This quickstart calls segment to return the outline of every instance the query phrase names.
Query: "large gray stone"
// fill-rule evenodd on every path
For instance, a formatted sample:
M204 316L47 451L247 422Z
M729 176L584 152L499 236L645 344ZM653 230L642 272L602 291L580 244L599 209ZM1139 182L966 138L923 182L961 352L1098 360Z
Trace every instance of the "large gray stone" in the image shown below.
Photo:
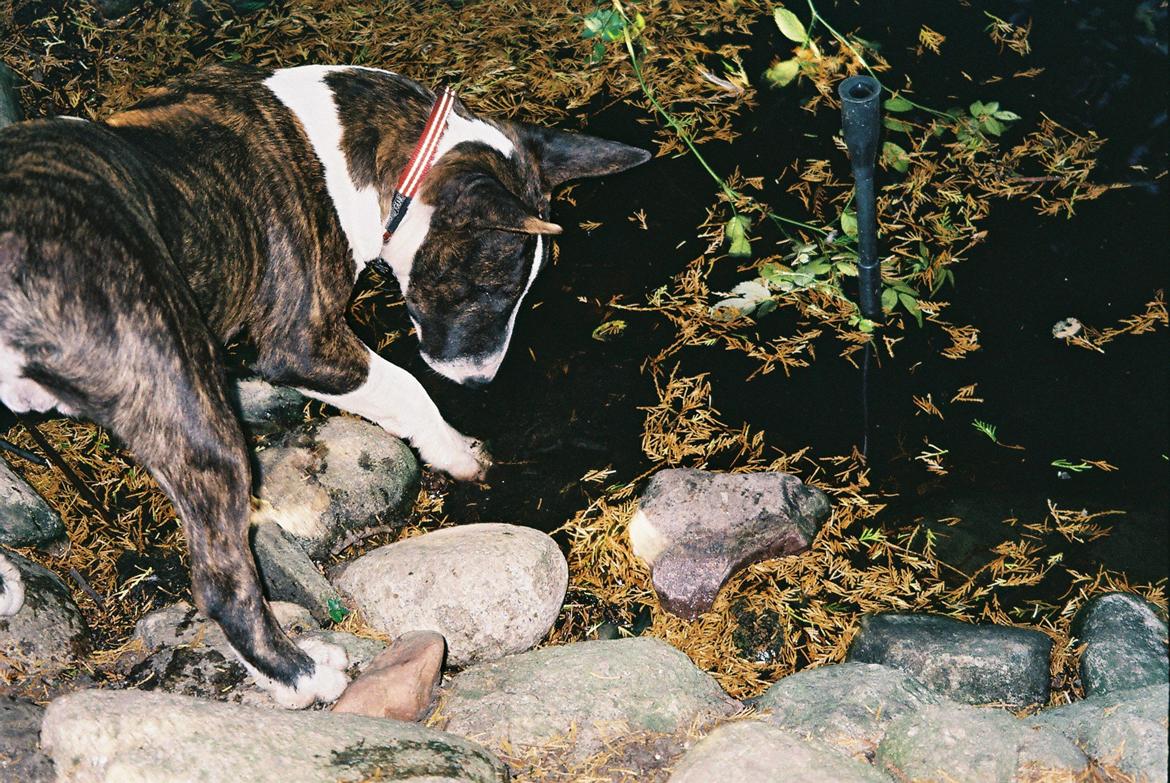
M1053 730L1026 724L1008 713L992 708L980 708L943 702L900 717L891 722L879 746L874 764L889 770L897 780L930 781L970 781L974 783L1013 783L1032 780L1078 780L1085 774L1089 763L1084 753L1066 737Z
M376 425L350 417L332 417L317 427L305 430L293 445L261 450L257 457L260 470L260 498L268 504L254 516L254 522L273 521L279 524L314 558L323 558L346 533L374 525L400 522L416 496L419 471L417 460L407 445Z
M1016 709L1047 702L1050 684L1049 663L1052 640L1038 631L1003 626L969 624L939 615L888 613L863 617L860 632L849 651L847 660L881 664L900 669L914 676L929 687L953 700L970 704L997 704Z
M0 62L0 129L6 126L24 119L24 114L19 101L16 90L17 82L16 74L4 64Z
M45 709L29 701L9 696L0 696L0 780L24 783L48 783L55 779L54 767L50 759L39 752L38 744L41 721Z
M799 672L779 680L754 702L754 706L762 712L762 719L801 736L815 737L858 758L871 758L890 722L900 716L918 711L922 707L940 702L942 698L913 677L897 669L875 664L847 662Z
M58 513L48 506L44 499L13 471L4 460L0 458L0 545L14 547L41 547L65 536L65 529Z
M375 549L344 566L333 582L352 598L372 627L393 637L412 630L435 630L447 638L449 663L457 667L530 649L545 636L559 613L567 585L567 565L558 545L546 534L527 528L503 524L475 524L437 530Z
M82 615L64 582L53 573L13 552L0 548L0 559L7 560L20 574L24 597L21 607L15 614L0 617L0 676L15 665L26 670L49 670L72 662L86 650L88 632Z
M41 745L54 760L61 783L207 783L211 781L246 781L253 783L331 783L372 780L484 783L501 783L507 780L506 767L488 751L462 738L403 722L321 712L273 711L157 693L91 690L74 693L52 701L42 724Z
M447 719L444 728L497 747L509 744L517 748L539 745L572 733L573 755L587 756L600 748L607 737L632 731L674 732L694 722L727 716L740 707L710 676L696 667L683 653L657 638L643 637L620 640L579 642L571 645L545 648L472 667L452 677L442 697L437 711Z
M307 608L319 623L331 621L330 608L342 606L341 596L321 573L308 555L283 528L273 522L262 522L253 526L251 530L251 543L258 571L267 597L271 600L292 602Z
M1027 724L1048 727L1075 741L1097 762L1116 768L1133 779L1150 783L1165 783L1167 779L1168 728L1167 715L1170 686L1163 684L1099 695L1068 705L1045 710L1026 720Z
M850 758L818 742L805 740L790 732L760 721L747 720L731 722L718 727L691 749L674 767L668 783L761 783L765 781L781 781L789 783L891 783L889 777L864 763Z
M806 550L832 506L822 491L806 486L794 476L782 473L725 474L692 469L666 469L655 474L640 497L638 509L630 523L629 532L633 552L650 566L653 586L665 609L690 620L710 609L719 590L731 576L749 564Z
M1087 696L1104 694L1167 682L1170 678L1170 661L1167 654L1168 626L1157 607L1138 596L1125 593L1111 593L1094 597L1078 613L1074 619L1072 633L1084 646L1080 661L1082 683Z

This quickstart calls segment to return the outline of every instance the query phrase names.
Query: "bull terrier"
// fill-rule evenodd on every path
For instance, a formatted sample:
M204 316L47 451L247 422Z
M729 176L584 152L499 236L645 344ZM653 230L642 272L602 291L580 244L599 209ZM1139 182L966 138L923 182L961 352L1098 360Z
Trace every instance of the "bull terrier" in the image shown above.
M181 518L190 551L193 597L204 615L218 622L252 675L280 704L294 709L337 698L346 686L344 651L323 643L294 644L278 626L263 596L248 541L252 479L246 442L229 397L220 347L231 338L251 345L258 375L370 420L411 443L426 462L458 479L479 479L490 462L477 443L449 426L416 378L363 345L347 324L347 309L358 274L369 264L393 270L427 365L455 382L472 385L491 381L504 358L521 303L548 256L548 237L562 230L547 219L552 191L566 180L612 174L646 161L649 153L625 144L471 115L449 90L437 94L392 72L347 66L305 66L266 72L243 67L217 67L191 75L99 123L62 118L19 123L0 131L0 401L17 412L56 410L93 420L117 435L157 480ZM19 573L0 562L0 610L19 608Z

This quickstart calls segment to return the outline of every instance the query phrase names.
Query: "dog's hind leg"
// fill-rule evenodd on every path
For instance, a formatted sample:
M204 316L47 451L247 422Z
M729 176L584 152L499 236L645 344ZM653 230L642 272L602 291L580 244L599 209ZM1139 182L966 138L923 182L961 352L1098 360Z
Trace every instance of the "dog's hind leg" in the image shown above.
M130 318L126 312L93 318L87 340L43 346L24 371L82 415L104 425L122 439L170 497L183 524L190 552L193 596L202 614L217 622L256 680L284 707L299 708L337 698L346 686L344 651L331 645L296 645L283 633L263 596L248 538L251 510L251 472L245 440L226 393L224 374L211 337L187 298L174 294L165 305L145 291Z

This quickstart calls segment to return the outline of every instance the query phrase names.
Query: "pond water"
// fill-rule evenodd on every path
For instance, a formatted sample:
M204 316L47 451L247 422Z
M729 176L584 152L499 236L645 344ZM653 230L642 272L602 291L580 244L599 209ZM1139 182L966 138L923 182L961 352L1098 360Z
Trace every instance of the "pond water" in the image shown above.
M951 302L947 319L979 328L981 349L956 362L937 355L945 336L911 325L892 360L871 372L871 476L892 505L885 520L911 520L920 515L1042 519L1048 499L1061 508L1118 509L1129 512L1112 537L1072 555L1087 564L1102 563L1144 580L1166 576L1167 482L1167 332L1121 337L1098 354L1052 339L1052 324L1069 316L1102 328L1140 311L1167 282L1164 248L1169 237L1166 195L1166 9L1157 3L992 3L987 10L1021 25L1033 19L1030 57L999 52L986 35L982 13L962 5L920 20L947 37L941 57L914 54L921 3L856 4L845 2L820 8L838 28L879 43L895 74L912 77L916 99L939 107L992 99L1023 116L1004 144L1031 128L1043 113L1080 134L1091 130L1108 139L1092 180L1133 185L1079 204L1073 218L1039 216L1030 204L998 201L986 225L989 236L956 267L957 286L940 297ZM558 203L553 217L565 226L558 263L540 277L520 318L511 351L495 384L478 393L458 389L425 371L410 340L398 341L391 357L418 372L455 425L486 438L499 464L487 487L457 487L447 501L447 511L457 521L508 520L553 530L604 487L579 481L588 470L613 467L613 481L625 481L651 466L640 450L644 406L656 401L651 378L641 370L642 359L672 340L673 328L657 314L621 312L605 304L615 297L636 305L700 252L703 240L695 239L715 187L693 158L659 158L625 175L579 185L572 193L577 205ZM744 421L766 431L768 444L788 452L807 445L819 455L845 454L862 440L860 374L826 344L810 368L745 380L754 365L723 348L689 349L681 355L685 371L713 373L714 406L731 425ZM826 109L813 116L799 107L810 91L760 89L758 107L741 115L734 144L707 143L702 151L719 173L735 168L772 179L796 157L830 157L844 174L848 163L831 145L839 118ZM651 147L651 132L628 107L600 110L584 131ZM976 383L983 402L967 416L916 417L911 394L947 401L959 387ZM744 65L753 79L789 47L769 19L758 24ZM925 437L950 449L950 474L938 478L913 459ZM1059 473L1052 460L1105 460L1119 470ZM802 218L798 202L771 186L765 197L779 213ZM590 337L594 328L613 317L628 321L625 333L604 343ZM1025 446L1020 451L997 446L971 426L974 417L996 424L1000 442ZM783 334L796 320L776 313L759 321L760 334ZM1036 78L978 82L1027 67L1044 68ZM778 238L765 232L753 246L763 248ZM724 276L729 288L739 278L729 263ZM647 231L629 218L644 209ZM578 226L585 220L603 224L590 232Z

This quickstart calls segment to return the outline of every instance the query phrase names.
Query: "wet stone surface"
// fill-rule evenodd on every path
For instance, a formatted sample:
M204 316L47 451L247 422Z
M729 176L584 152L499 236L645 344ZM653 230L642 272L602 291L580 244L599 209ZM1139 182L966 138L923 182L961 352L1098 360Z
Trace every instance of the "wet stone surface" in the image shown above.
M40 738L44 749L55 761L61 779L81 783L130 780L146 783L172 783L178 780L249 781L253 783L333 783L376 779L391 770L399 780L458 781L465 783L501 783L507 779L506 768L491 753L464 739L404 722L318 712L267 710L158 693L90 690L54 699L46 713Z
M284 529L274 522L263 522L252 526L251 532L251 545L266 596L270 601L287 601L306 607L319 623L329 622L331 608L343 606L341 596L320 572L307 554Z
M691 469L666 469L655 474L643 492L628 532L634 553L651 567L653 586L664 608L683 617L693 618L710 609L720 588L731 576L750 563L806 550L830 510L830 500L819 490L806 486L794 476L780 473L727 474Z
M446 719L445 729L484 742L491 747L507 743L519 747L542 744L572 734L571 754L580 758L597 751L608 738L639 731L671 733L692 724L727 716L739 709L739 703L725 694L712 677L694 666L684 654L659 639L644 638L585 642L541 649L472 667L452 677L441 698L439 711Z
M928 687L952 700L969 704L996 704L1018 709L1047 702L1050 684L1049 663L1052 641L1044 633L1011 627L969 624L938 615L890 613L862 617L861 630L848 652L848 660L890 666L912 674Z
M10 696L0 696L0 780L20 781L20 783L47 783L55 779L55 771L51 760L39 752L39 737L44 708L30 701Z
M1068 737L1048 728L1026 724L1008 713L995 709L971 707L947 702L929 706L896 719L889 725L877 752L874 765L886 768L899 780L943 781L948 780L1000 783L1043 779L1043 774L1058 775L1057 779L1074 780L1086 771L1089 759Z
M787 783L820 783L825 780L840 783L889 783L890 778L867 764L854 760L819 742L806 740L794 733L764 722L748 720L728 723L715 729L686 754L673 768L669 783L756 783L760 781L781 779Z
M0 545L16 547L41 547L65 537L65 529L59 515L21 478L14 472L4 460L0 458Z
M24 593L23 605L15 614L0 617L0 676L15 666L27 671L45 670L69 664L85 651L89 636L85 621L63 581L53 573L13 552L0 548L0 554L20 572Z
M944 700L940 696L913 677L897 669L875 664L849 662L798 672L778 681L753 702L764 720L801 736L812 736L857 758L872 758L891 720Z
M1092 598L1073 619L1072 635L1085 645L1080 661L1082 683L1087 696L1106 694L1148 685L1166 683L1170 677L1170 665L1167 654L1167 624L1157 607L1135 594L1111 593Z

